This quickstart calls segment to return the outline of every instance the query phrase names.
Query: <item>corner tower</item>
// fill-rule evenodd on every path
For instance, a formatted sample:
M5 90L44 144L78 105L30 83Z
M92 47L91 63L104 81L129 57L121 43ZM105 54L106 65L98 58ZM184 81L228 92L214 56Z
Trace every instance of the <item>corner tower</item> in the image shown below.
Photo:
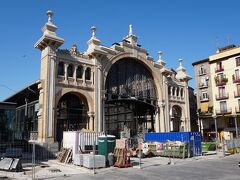
M54 124L54 112L56 108L54 98L55 92L56 58L56 50L64 43L63 39L57 36L56 32L57 26L53 24L52 20L53 12L51 11L47 11L48 20L46 24L42 27L43 36L38 40L34 46L41 51L41 61L40 80L41 82L38 87L40 91L39 102L38 125L38 141L43 143L47 142L48 143L54 143L54 134L53 130Z

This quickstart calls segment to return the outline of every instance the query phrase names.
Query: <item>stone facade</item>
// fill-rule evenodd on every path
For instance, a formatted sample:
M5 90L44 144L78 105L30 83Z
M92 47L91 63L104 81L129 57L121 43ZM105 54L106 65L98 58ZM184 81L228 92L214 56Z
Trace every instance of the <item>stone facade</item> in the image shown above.
M106 99L107 94L106 89L109 73L112 67L118 62L130 61L135 63L138 67L144 67L143 72L149 73L150 80L153 79L153 85L145 92L148 94L154 94L154 97L145 98L148 96L138 94L130 95L125 93L126 97L122 98L124 93L118 96L111 105L115 105L119 102L131 102L127 104L130 109L130 104L141 104L136 106L141 109L144 104L150 107L151 113L145 115L145 119L151 119L152 125L152 130L158 132L181 131L190 131L190 118L188 88L188 82L191 78L186 74L186 70L182 65L182 60L178 60L180 64L176 71L166 68L165 63L162 58L162 53L159 51L159 58L156 62L152 57L148 55L147 51L137 43L137 37L133 33L131 24L129 28L129 33L120 43L115 43L110 47L103 46L100 41L96 36L96 27L91 27L92 36L88 42L88 49L84 53L79 52L75 44L69 49L64 50L59 48L65 41L56 35L56 31L57 27L52 23L52 12L48 10L48 21L42 29L43 35L34 46L41 50L41 71L39 88L40 92L39 99L38 128L38 141L52 143L56 141L59 128L66 127L64 123L58 127L58 116L64 117L64 107L71 102L63 98L70 94L74 95L73 102L75 97L80 99L81 109L68 109L72 112L69 117L74 119L73 115L78 116L75 112L81 112L84 119L81 124L74 126L75 120L72 121L73 129L80 126L93 131L106 131ZM144 89L144 84L142 79L136 86ZM142 116L137 116L135 112L131 115L141 120ZM114 87L111 88L111 99L114 95ZM125 87L121 89L121 83L119 91L127 89ZM149 128L149 123L146 123L146 128ZM133 92L138 92L136 88ZM118 77L123 76L119 73ZM140 95L143 99L139 100Z

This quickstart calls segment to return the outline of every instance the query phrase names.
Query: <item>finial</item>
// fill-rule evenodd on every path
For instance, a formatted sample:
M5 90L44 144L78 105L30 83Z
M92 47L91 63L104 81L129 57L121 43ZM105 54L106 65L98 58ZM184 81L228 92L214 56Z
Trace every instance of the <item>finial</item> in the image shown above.
M182 66L182 61L184 60L180 58L179 61L179 66Z
M50 10L48 10L47 13L48 18L48 22L52 22L52 20L53 12Z
M132 26L132 24L130 24L129 27L129 36L133 35Z
M96 27L94 26L91 27L92 34L92 38L95 38L96 36Z
M162 51L158 51L157 53L160 61L161 59L162 61Z

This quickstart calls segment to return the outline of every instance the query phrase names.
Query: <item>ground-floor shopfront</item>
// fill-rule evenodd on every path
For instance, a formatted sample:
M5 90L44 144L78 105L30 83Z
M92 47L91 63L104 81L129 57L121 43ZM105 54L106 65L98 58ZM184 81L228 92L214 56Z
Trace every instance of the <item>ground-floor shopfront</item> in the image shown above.
M203 116L199 116L199 125L200 123L199 130L201 131L203 139L203 141L213 141L217 140L221 141L225 139L226 140L234 139L235 138L239 137L239 133L240 131L239 127L240 121L240 115L224 114L214 116L214 115Z

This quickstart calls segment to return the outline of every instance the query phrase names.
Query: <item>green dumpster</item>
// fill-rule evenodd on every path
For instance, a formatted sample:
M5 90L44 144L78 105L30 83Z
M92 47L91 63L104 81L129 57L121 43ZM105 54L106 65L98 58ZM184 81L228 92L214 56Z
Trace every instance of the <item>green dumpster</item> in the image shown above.
M110 153L114 153L114 151L116 143L116 137L111 135L106 135L108 136L102 135L104 136L99 136L98 139L98 154L100 155L104 155L106 158L107 163L108 161L108 154Z
M215 151L216 149L216 144L212 142L202 142L202 151Z

